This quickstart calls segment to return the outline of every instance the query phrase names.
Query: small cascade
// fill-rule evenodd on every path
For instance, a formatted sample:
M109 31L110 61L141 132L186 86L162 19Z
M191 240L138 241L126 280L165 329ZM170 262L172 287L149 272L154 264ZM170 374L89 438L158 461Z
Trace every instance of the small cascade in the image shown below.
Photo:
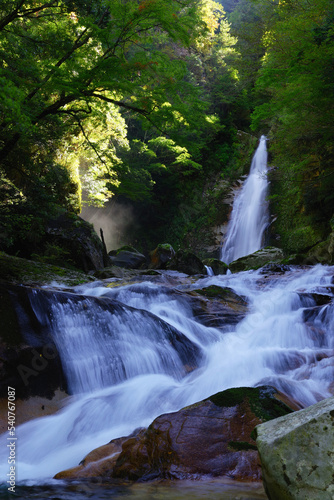
M205 266L207 273L208 276L214 276L214 273L211 267L206 265Z
M264 232L268 224L268 215L266 197L268 184L267 177L267 160L266 137L262 135L259 144L252 161L249 175L244 183L240 192L235 199L231 216L221 254L221 260L228 264L234 260L259 250L263 244L263 238Z

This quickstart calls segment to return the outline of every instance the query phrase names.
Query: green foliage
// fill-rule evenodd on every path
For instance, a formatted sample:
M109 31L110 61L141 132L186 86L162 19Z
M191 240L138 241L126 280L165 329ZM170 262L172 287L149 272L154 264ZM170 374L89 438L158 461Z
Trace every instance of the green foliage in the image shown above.
M332 111L334 103L333 82L334 74L333 69L334 47L333 24L334 14L332 2L328 0L318 0L314 2L298 0L292 2L279 2L271 5L271 16L262 14L262 18L265 28L262 38L262 43L266 50L256 83L256 94L257 102L252 117L252 129L258 131L266 131L270 129L270 150L275 168L272 185L273 205L277 218L275 225L276 231L280 234L283 247L289 251L301 251L327 236L330 230L329 220L334 210L334 156L334 129L332 117ZM259 2L263 13L268 7L263 0Z

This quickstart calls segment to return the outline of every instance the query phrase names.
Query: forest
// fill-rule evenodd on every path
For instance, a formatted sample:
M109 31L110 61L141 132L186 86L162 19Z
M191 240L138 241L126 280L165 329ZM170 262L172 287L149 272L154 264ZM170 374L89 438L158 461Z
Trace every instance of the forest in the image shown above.
M0 250L25 257L58 250L45 247L43 239L47 222L63 213L76 217L85 206L101 206L113 202L132 206L141 222L130 233L141 251L168 240L175 248L188 246L192 234L200 233L218 218L219 203L215 203L215 184L224 180L231 182L244 173L257 139L262 133L268 137L271 188L269 199L274 219L272 231L280 236L278 245L287 253L302 251L327 238L334 228L334 6L330 0L170 0L2 0L0 10Z

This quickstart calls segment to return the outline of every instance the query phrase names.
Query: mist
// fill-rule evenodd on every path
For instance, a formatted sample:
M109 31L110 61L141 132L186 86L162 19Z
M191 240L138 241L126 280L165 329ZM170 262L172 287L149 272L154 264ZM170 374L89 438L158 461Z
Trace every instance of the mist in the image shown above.
M110 200L103 208L97 207L92 207L88 206L84 207L80 215L83 219L93 224L96 233L100 236L100 230L102 227L105 242L108 252L127 244L133 243L131 240L131 230L135 225L135 218L133 208L129 205L124 205Z

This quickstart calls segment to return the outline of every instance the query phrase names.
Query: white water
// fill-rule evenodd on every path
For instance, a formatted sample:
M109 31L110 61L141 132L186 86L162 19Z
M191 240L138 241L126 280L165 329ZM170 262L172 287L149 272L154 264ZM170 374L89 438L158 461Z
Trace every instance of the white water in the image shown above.
M264 232L268 224L268 215L266 197L268 184L267 177L267 160L266 137L262 135L259 145L254 155L251 165L250 172L239 193L235 199L225 239L221 253L221 260L227 264L241 257L259 250L263 244L263 238Z
M299 402L301 406L307 406L329 396L334 373L333 365L334 345L334 302L317 308L310 293L320 293L331 299L334 268L318 266L306 271L297 269L267 281L258 271L225 276L207 277L193 284L191 279L180 281L179 289L195 289L213 284L230 287L240 295L246 296L249 302L250 312L237 326L224 326L224 330L206 327L196 321L189 305L182 295L162 286L150 282L113 289L95 285L83 286L77 290L87 298L79 303L69 300L51 302L53 335L75 395L69 398L68 405L56 414L25 423L17 428L17 480L48 480L60 471L78 464L88 452L114 438L131 433L135 428L149 425L154 418L163 413L177 410L227 388L240 386L273 385ZM8 435L0 436L0 478L5 482L8 471L6 446ZM119 305L111 311L100 306L97 297L103 297L102 304L112 297ZM183 344L172 342L174 326L178 331ZM193 368L197 358L198 368L189 373L184 369L188 359ZM306 310L310 312L306 324L303 318Z

